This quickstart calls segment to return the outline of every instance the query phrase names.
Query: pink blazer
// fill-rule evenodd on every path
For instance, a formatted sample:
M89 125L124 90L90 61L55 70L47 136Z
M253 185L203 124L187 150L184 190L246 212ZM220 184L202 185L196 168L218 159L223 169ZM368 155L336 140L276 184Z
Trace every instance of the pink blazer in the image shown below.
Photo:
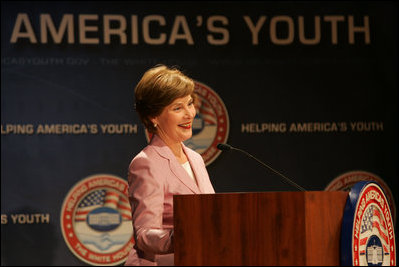
M135 246L129 254L127 259L124 265L173 265L173 195L178 194L190 194L215 193L211 183L203 160L201 155L183 145L183 149L187 156L196 179L197 185L178 161L168 146L156 135L154 135L149 145L142 150L132 161L129 166L128 178L129 188L129 198L132 209L132 221L134 230Z

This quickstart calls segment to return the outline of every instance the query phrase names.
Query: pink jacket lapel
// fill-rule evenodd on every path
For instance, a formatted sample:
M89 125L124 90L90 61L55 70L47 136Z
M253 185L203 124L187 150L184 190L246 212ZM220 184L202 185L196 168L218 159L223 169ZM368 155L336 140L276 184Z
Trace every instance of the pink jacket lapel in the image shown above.
M169 160L169 166L174 175L185 185L193 192L198 194L200 191L198 187L188 174L184 169L179 163L168 146L164 143L162 139L156 135L154 135L150 143L151 146L163 157ZM191 162L191 157L186 152L186 154L189 159L191 166L196 177L198 179L199 174L195 167L194 168L195 162Z
M205 174L204 171L203 162L198 160L197 158L198 156L196 155L189 149L183 144L183 148L190 162L190 165L192 169L196 179L198 187L200 191L201 192L205 192L205 186L204 188L205 183L204 178L208 177L206 172Z

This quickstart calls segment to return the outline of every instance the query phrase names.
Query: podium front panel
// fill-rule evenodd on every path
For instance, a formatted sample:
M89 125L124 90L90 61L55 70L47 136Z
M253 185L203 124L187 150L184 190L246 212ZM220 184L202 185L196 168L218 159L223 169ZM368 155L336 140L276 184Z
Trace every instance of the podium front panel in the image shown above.
M175 265L222 265L226 266L249 265L339 265L339 243L340 229L347 192L324 192L271 192L249 193L229 193L174 196L174 225Z

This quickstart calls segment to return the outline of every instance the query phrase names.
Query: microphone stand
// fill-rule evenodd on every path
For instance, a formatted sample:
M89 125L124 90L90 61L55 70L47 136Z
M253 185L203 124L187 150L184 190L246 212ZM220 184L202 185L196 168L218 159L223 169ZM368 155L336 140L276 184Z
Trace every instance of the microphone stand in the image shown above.
M293 181L282 174L276 170L264 163L260 160L253 156L247 152L241 149L233 147L227 144L219 144L217 147L222 150L227 150L231 149L236 150L242 153L243 153L249 157L252 158L262 165L281 177L287 182L296 188L301 191L306 191L305 189L297 184Z

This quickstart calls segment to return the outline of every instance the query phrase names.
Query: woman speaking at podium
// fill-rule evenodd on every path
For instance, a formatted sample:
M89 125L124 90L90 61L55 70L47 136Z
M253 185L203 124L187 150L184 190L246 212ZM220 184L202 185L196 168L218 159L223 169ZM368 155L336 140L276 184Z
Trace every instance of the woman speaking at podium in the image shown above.
M132 216L135 244L124 265L174 265L173 245L173 194L192 194L211 193L215 192L211 183L203 160L200 154L185 146L182 142L192 137L192 125L196 112L195 105L194 81L177 69L169 68L163 65L158 65L145 72L135 89L135 106L141 120L147 130L152 136L150 143L134 157L129 166L128 175L129 189L128 193L132 211Z

